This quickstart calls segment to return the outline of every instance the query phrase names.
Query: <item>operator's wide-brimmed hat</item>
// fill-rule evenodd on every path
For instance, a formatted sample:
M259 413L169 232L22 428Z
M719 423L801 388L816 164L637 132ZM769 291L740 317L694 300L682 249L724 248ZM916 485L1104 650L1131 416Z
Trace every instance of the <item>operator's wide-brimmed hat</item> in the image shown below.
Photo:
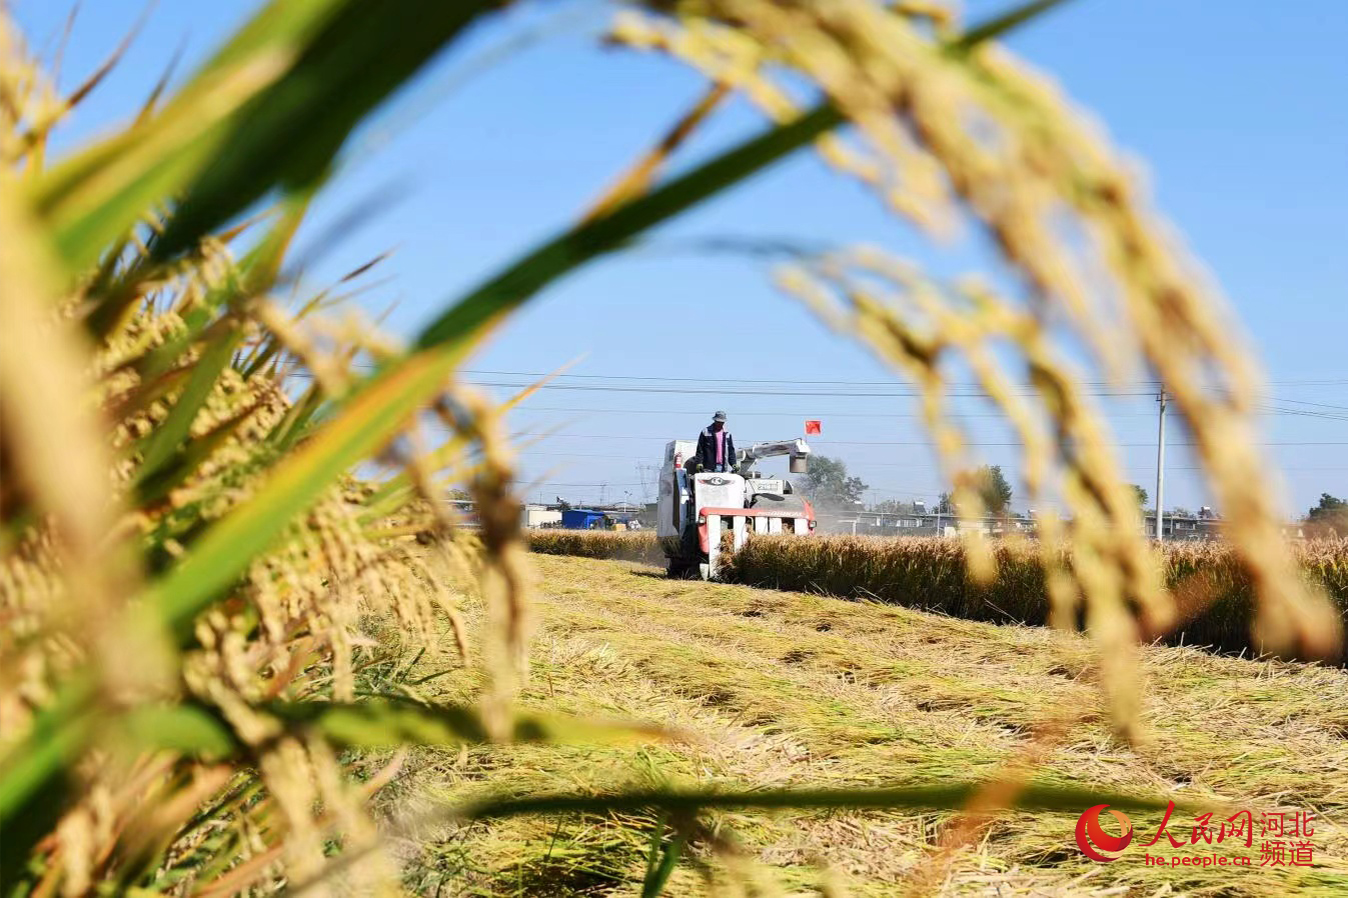
M713 421L725 422L727 419L727 414L723 411L716 411L713 417Z

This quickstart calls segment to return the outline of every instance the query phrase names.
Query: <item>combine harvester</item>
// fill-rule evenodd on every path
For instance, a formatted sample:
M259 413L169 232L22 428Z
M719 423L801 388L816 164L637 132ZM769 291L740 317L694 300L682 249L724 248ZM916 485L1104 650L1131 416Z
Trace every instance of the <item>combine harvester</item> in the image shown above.
M803 438L785 441L761 443L737 451L733 473L692 472L684 467L684 459L695 459L697 441L679 440L668 442L659 482L657 535L668 561L668 576L683 579L695 574L706 580L717 578L722 554L722 534L727 527L733 535L733 550L741 549L750 533L810 535L816 525L812 504L792 491L791 481L781 478L766 478L753 467L760 458L789 456L790 473L806 473L811 450Z

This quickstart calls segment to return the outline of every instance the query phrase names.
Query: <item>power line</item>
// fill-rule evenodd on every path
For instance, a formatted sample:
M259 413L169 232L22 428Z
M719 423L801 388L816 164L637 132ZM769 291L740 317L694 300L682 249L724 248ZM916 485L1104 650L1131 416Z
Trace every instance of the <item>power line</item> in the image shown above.
M460 373L466 374L561 380L569 378L590 380L722 384L724 379L710 378L671 377L588 374L554 374L550 373L460 369ZM814 379L788 380L779 378L765 379L756 379L735 378L738 383L759 384L813 385L817 384L847 386L893 386L895 381L821 380ZM1081 384L1093 386L1111 386L1113 381L1080 381ZM1159 386L1159 381L1144 381L1130 382L1136 387ZM962 384L951 384L951 386L979 387L975 381Z
M832 445L873 446L928 446L933 445L931 440L890 441L836 440L811 439L811 445L828 446ZM1348 446L1348 441L1272 441L1257 443L1257 445L1286 447L1297 446ZM540 436L548 438L593 439L597 436L592 433L543 432L517 431L511 436ZM635 440L667 442L680 438L657 435L604 434L603 440ZM973 441L962 444L971 447L1017 447L1023 445L1020 441ZM1111 446L1126 447L1148 447L1156 445L1152 442L1111 442ZM1200 444L1192 442L1172 442L1168 445L1193 447Z
M597 453L576 453L524 450L514 454L522 456L531 456L547 458L587 458L633 462L642 460L645 456L616 455ZM886 468L927 469L941 467L937 464L921 462L885 462L848 459L848 466L856 469L881 467ZM1311 467L1305 466L1279 466L1280 471L1331 471L1348 470L1348 466ZM1167 470L1207 470L1202 465L1182 466L1167 465ZM1138 445L1154 446L1154 443Z
M751 411L737 410L727 405L726 409L732 417L797 417L806 418L817 415L833 418L900 419L923 419L924 415L913 413L882 412L822 412L818 409L801 411ZM689 410L670 410L646 408L605 408L540 406L529 405L510 409L511 414L543 412L565 412L569 413L671 415L707 416L707 409ZM1007 418L1004 414L996 412L960 412L958 418ZM1261 415L1305 415L1303 410L1283 410L1269 409L1257 412ZM1154 413L1123 413L1109 413L1109 419L1126 418L1152 418ZM1338 416L1326 416L1333 420L1338 420ZM1312 413L1311 417L1321 417Z
M723 379L711 378L667 377L602 374L576 374L544 372L527 372L475 369L460 369L460 373L480 375L534 378L571 379L659 382L722 383ZM893 386L893 381L872 381L842 380L824 381L813 379L791 381L778 378L758 380L740 379L741 383L855 385ZM1325 386L1348 385L1348 378L1342 379L1297 380L1268 381L1269 386ZM1160 386L1160 380L1143 380L1117 383L1142 388ZM1112 386L1114 381L1078 381L1084 385L1099 386ZM978 386L977 382L966 382L964 386Z
M717 385L713 392L725 391L725 380L712 378L624 377L601 375L555 375L539 373L490 372L462 370L458 373L494 374L532 379L513 382L465 380L467 385L529 389L555 389L638 392L677 392L700 393L705 391L671 386L675 384L704 384ZM1092 388L1082 392L1092 396L1152 396L1159 387L1159 381L1076 381L1077 386ZM736 378L734 383L751 385L802 386L893 387L900 384L896 381L802 380ZM960 392L947 393L953 396L988 397L987 391L978 382L948 382L943 386ZM1348 380L1270 382L1269 386L1348 386ZM1273 396L1262 396L1265 400L1323 407L1328 409L1348 411L1348 407ZM615 386L556 383L562 378L583 378L607 381ZM832 392L767 391L768 395L841 395ZM921 396L917 392L892 393L868 391L857 395L868 396ZM1017 395L1039 395L1033 384L1016 384ZM312 372L305 370L285 371L286 378L312 379ZM350 367L360 370L374 371L375 366L354 362ZM750 395L763 395L765 391L746 391ZM645 383L656 384L650 387L639 385Z
M706 389L677 386L639 386L624 384L619 385L506 383L497 381L464 381L471 386L507 388L514 390L526 389L583 392L739 396L771 396L817 398L921 398L923 393L912 390L885 391L757 390L722 386ZM1107 386L1084 390L1082 394L1097 398L1122 399L1151 397L1157 390L1138 390ZM1265 405L1265 410L1281 414L1348 420L1348 414L1341 415L1305 409L1289 409ZM988 392L973 385L947 385L955 388L943 394L948 398L992 398ZM1021 396L1038 396L1038 392L1031 387L1017 386L1013 392ZM849 382L813 381L814 384L845 384ZM854 382L852 386L881 385L865 382ZM782 385L800 382L768 381ZM761 383L761 381L736 381L740 383Z
M775 390L739 389L720 381L687 379L687 383L722 384L716 387L700 388L689 386L646 386L623 383L607 385L589 384L541 383L534 381L513 382L466 380L461 383L469 386L502 388L514 390L635 393L654 394L816 397L821 398L921 398L922 393L914 390L884 391L869 390L865 391ZM1093 389L1083 390L1082 394L1097 397L1122 398L1152 396L1156 390L1134 389L1101 385ZM736 379L735 383L788 385L795 383L810 385L869 386L895 386L894 382L756 381ZM950 398L991 398L991 394L974 384L947 384L952 390L943 394ZM1034 396L1039 394L1031 386L1016 386L1016 395ZM312 378L311 372L295 371L287 376L304 379ZM678 379L666 379L672 384Z
M464 381L468 385L483 387L497 387L521 390L526 389L589 392L606 392L699 395L733 395L810 397L831 398L841 397L856 398L920 398L923 394L916 391L882 392L777 390L749 390L724 387L703 389L672 386L668 387L615 385L541 384L513 383L478 381ZM1096 392L1084 391L1087 395L1109 397L1139 397L1153 395L1155 391L1136 391L1105 390ZM969 392L947 392L946 396L954 398L990 398L989 394L981 390L973 391L971 387L959 387ZM1019 395L1038 395L1031 392Z
M510 409L511 413L530 412L585 412L605 414L643 414L707 416L707 409L691 410L676 410L624 408L613 408L603 409L593 408L538 406L529 405ZM805 418L822 413L818 410L804 411L748 411L736 410L731 406L726 406L728 414L735 417L798 417ZM880 413L872 412L864 413L829 412L825 415L830 418L903 419L925 417L919 414L886 412ZM1006 419L1004 414L993 412L977 413L960 413L959 418L988 417ZM1144 415L1126 413L1111 415L1111 417L1152 417L1150 413Z
M460 373L535 379L516 383L477 380L464 382L474 386L522 389L600 392L665 393L839 398L919 398L922 394L915 390L883 391L760 390L728 388L722 380L711 378L651 377L646 376L559 374L465 369ZM1079 381L1084 394L1095 397L1118 398L1151 397L1159 387L1159 380L1129 382ZM739 384L767 384L780 387L797 385L810 386L895 387L895 381L746 379L737 378ZM978 383L946 383L949 398L991 398ZM1348 379L1339 379L1275 381L1269 384L1284 386L1332 386L1348 384ZM1348 406L1272 397L1264 397L1268 400L1348 412ZM1348 420L1348 416L1306 410L1273 408L1278 413ZM538 383L544 378L553 380L576 379L606 382L601 384ZM1039 395L1032 385L1022 384L1013 388L1018 395ZM662 386L666 384L711 384L710 389L696 389L684 386ZM289 376L309 379L311 372L296 371ZM355 367L370 368L374 367L358 363ZM650 387L636 384L656 384Z
M1293 409L1279 408L1275 406L1266 406L1263 410L1278 414L1309 417L1331 420L1339 420L1348 421L1348 414L1335 414L1326 412L1304 409Z
M1306 405L1348 412L1348 406L1338 405L1300 400L1289 399L1278 397L1264 397L1273 401L1290 403L1300 405Z

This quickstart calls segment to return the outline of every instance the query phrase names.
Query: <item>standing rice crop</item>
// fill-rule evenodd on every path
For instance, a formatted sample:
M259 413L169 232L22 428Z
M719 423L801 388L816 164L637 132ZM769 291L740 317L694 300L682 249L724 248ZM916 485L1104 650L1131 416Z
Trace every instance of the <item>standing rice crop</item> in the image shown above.
M593 558L626 560L657 564L664 564L664 554L652 533L640 531L614 532L587 531L563 529L541 529L528 532L526 536L526 544L531 551L543 554L566 555Z
M1040 625L1049 623L1053 614L1038 546L1022 541L995 542L990 550L997 570L993 579L981 579L969 575L966 542L944 538L819 536L811 539L757 537L729 559L726 576L735 582L855 598L868 598L972 620ZM1256 607L1255 587L1235 548L1223 542L1168 543L1157 553L1159 577L1176 602L1180 624L1161 636L1168 642L1211 646L1223 651L1264 653L1269 647L1251 640L1250 623ZM1317 540L1293 545L1291 553L1307 583L1331 596L1342 618L1348 622L1348 540ZM1075 561L1068 546L1058 562L1069 570Z

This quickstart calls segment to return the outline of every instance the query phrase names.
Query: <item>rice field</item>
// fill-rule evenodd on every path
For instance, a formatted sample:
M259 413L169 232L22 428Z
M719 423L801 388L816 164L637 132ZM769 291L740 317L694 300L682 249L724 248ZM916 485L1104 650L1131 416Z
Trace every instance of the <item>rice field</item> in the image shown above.
M1132 620L1164 597L1146 568L1133 491L1098 449L1107 440L1069 357L1145 370L1175 396L1221 507L1244 509L1227 532L1260 582L1259 609L1287 646L1337 649L1343 592L1342 545L1295 567L1283 551L1255 428L1256 365L1116 154L1066 99L994 42L1055 4L1038 0L968 23L931 5L767 0L622 4L609 38L632 51L666 53L707 76L707 99L673 122L594 204L558 222L519 221L519 234L546 233L450 295L421 297L417 327L395 338L347 306L385 252L317 284L290 245L325 229L326 186L364 154L355 135L439 58L501 23L501 4L482 0L266 0L204 56L163 80L108 127L67 141L63 122L116 66L127 43L72 91L0 3L0 742L0 893L19 896L304 894L597 895L960 892L1114 894L1119 888L1261 895L1343 893L1344 671L1152 648L1135 657ZM1102 576L1075 578L1089 612L1110 615L1087 642L1072 634L955 619L1035 621L1042 574L1010 547L991 586L971 587L956 547L759 542L735 561L738 584L674 583L628 562L545 555L549 552L657 560L650 535L553 533L524 539L507 412L531 393L489 398L456 374L515 313L563 279L791 156L811 149L914 224L967 220L992 234L1005 262L1034 290L1034 309L968 277L944 285L863 246L775 272L779 284L921 391L929 435L946 452L957 506L972 501L943 375L966 359L1017 431L1032 469L1073 482L1071 544L1104 560ZM1067 839L1079 809L1103 800L1144 820L1174 799L1184 815L1237 803L1314 812L1322 820L1315 863L1250 875L1089 865ZM1244 631L1252 596L1231 556L1171 561L1172 584L1214 645ZM731 92L761 107L762 127L690 164L668 159ZM1098 269L1120 309L1077 293L1076 263ZM472 495L478 527L468 534L442 500L455 489ZM1036 395L1010 391L1001 359L1032 367ZM1069 312L1070 332L1044 328L1043 308ZM1302 587L1324 582L1340 604L1328 610ZM804 592L884 598L888 605L820 598ZM869 296L878 280L896 292L892 305ZM1091 233L1089 255L1061 234ZM426 175L462 177L451 162Z
M743 584L851 598L867 598L970 620L1000 623L1046 624L1049 612L1044 569L1033 545L1022 542L995 544L992 550L997 572L991 582L981 583L968 574L964 544L952 539L820 536L807 539L765 537L753 539L729 560L725 579ZM1164 581L1178 604L1181 625L1164 639L1172 643L1206 646L1229 652L1260 651L1251 644L1250 623L1254 600L1252 586L1233 549L1221 543L1166 543L1161 554ZM651 534L555 530L530 533L529 544L533 552L660 562L664 560ZM1294 545L1293 553L1306 581L1324 589L1348 620L1348 540L1315 540Z
M661 817L645 809L447 823L443 811L481 800L530 795L565 784L586 795L651 788L770 792L776 789L905 787L995 776L1000 766L1035 744L1066 710L1082 719L1043 751L1034 782L1064 789L1095 783L1115 792L1185 800L1220 799L1260 811L1282 805L1316 813L1315 868L1147 867L1137 846L1116 863L1096 864L1081 855L1071 837L1078 810L1005 812L971 845L942 861L942 842L957 815L939 809L723 808L709 814L666 885L669 895L898 895L1093 896L1116 895L1333 896L1348 885L1348 714L1337 698L1348 688L1348 672L1321 666L1219 657L1190 647L1146 647L1139 658L1146 740L1129 747L1114 734L1088 639L1039 627L995 626L882 604L719 583L666 580L651 568L630 562L535 554L537 629L530 658L532 680L519 699L526 709L560 708L579 717L644 719L681 735L672 740L605 746L522 745L413 753L377 803L389 819L432 819L397 845L410 892L449 895L638 895ZM475 688L471 671L457 669L419 688L429 700L453 703ZM1145 843L1160 822L1160 812L1129 812ZM1169 827L1187 842L1192 819L1178 809ZM1162 837L1160 854L1177 858L1191 849L1172 849ZM469 633L483 625L479 611L469 611ZM916 888L932 870L939 875L926 891ZM413 675L437 672L425 663Z

